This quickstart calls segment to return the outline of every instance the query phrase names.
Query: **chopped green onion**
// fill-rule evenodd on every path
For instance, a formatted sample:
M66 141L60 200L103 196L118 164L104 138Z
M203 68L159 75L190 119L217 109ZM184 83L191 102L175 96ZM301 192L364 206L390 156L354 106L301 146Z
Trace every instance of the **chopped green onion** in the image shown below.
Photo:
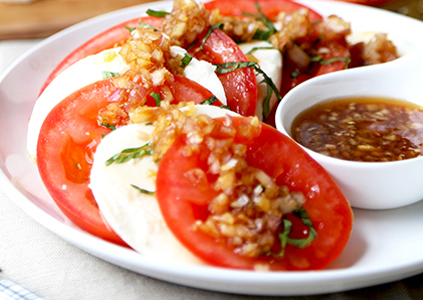
M169 12L163 11L157 11L149 9L145 12L149 15L154 17L163 18L167 15L169 14Z
M143 145L143 146L135 148L128 148L121 151L110 158L105 162L106 166L108 166L113 163L123 163L129 160L137 158L148 155L152 155L153 151L150 145L148 144Z
M205 105L211 105L216 102L218 101L217 97L213 95L214 96L212 96L209 98L201 102L200 104Z
M161 101L162 99L161 100L161 95L159 93L153 92L149 95L153 97L156 102L156 106L160 106Z
M102 72L102 79L106 79L118 76L119 74L119 72L103 71Z
M183 68L187 66L192 60L193 58L189 53L185 53L183 58L182 60L181 67L183 67Z
M136 189L142 193L149 195L154 195L155 193L156 192L146 190L139 187L135 185L131 184L132 187Z

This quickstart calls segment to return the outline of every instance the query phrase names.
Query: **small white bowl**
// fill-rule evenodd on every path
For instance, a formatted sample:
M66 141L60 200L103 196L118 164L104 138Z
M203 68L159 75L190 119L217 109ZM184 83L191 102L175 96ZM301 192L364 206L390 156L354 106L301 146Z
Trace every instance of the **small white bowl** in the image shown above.
M415 103L423 106L423 50L419 50L400 58L395 61L378 65L336 72L315 78L303 83L289 92L279 104L276 114L276 126L279 131L291 137L291 125L296 116L306 109L323 101L336 98L354 96L378 96L394 98ZM350 202L353 207L368 209L391 209L411 204L423 199L423 157L391 162L356 162L337 159L320 154L301 146L319 163L328 171Z

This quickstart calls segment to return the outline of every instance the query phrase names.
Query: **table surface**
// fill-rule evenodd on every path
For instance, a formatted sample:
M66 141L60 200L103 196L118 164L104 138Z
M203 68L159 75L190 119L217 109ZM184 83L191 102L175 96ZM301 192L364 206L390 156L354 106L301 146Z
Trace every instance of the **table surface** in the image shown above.
M258 297L218 293L181 286L165 282L137 274L108 263L85 252L63 240L43 227L27 215L8 198L0 186L0 276L8 278L41 295L46 299L106 299L201 299L277 299L277 297ZM331 294L300 297L289 297L289 299L370 299L378 298L383 299L423 299L423 273L416 276L399 281L368 288ZM0 42L0 75L22 54L41 40L7 40ZM405 11L403 7L396 4L388 8L409 14L412 10ZM4 299L0 291L0 299ZM412 2L402 1L407 4Z

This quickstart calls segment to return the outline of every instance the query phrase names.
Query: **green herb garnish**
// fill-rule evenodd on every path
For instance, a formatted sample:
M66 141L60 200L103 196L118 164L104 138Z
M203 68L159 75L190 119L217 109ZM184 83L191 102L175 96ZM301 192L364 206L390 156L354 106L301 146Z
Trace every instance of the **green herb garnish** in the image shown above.
M205 43L209 37L211 33L214 29L221 28L219 29L223 28L224 25L222 23L219 23L212 25L209 29L207 33L204 38L203 37L202 43L200 47L200 50L203 51L203 48Z
M161 100L161 95L159 93L153 92L149 95L153 97L153 98L156 102L156 106L160 106L161 101L162 99Z
M116 130L116 126L115 126L111 124L106 123L102 123L99 125L107 128L108 128L112 130Z
M205 105L211 105L218 101L218 98L217 97L213 95L214 96L212 96L205 100L200 103L200 104Z
M163 18L167 15L171 13L164 11L160 10L162 11L157 11L150 9L149 9L145 12L149 15L154 17Z
M290 238L289 235L291 231L292 223L288 220L284 218L283 220L284 232L279 234L279 238L281 243L282 250L278 253L273 255L280 257L284 255L284 252L287 244L294 246L301 249L307 247L317 238L317 234L311 221L305 209L302 207L295 210L293 214L300 218L304 225L306 225L309 229L309 233L307 238L302 239L298 239Z
M270 46L268 47L254 47L249 51L245 54L249 55L247 54L252 54L254 52L258 50L269 50L274 49L276 48Z
M119 74L119 72L103 71L102 72L102 79L106 79L118 76Z
M272 93L272 90L279 102L282 98L278 89L275 85L272 80L260 67L256 62L249 61L247 62L232 62L215 65L217 66L216 72L221 74L225 74L233 71L237 69L247 67L251 68L264 77L263 81L260 83L265 83L267 86L267 92L266 97L263 102L263 119L265 119L271 110L269 106Z
M146 144L142 146L135 148L128 148L121 151L110 158L105 162L106 166L108 166L113 163L123 163L132 159L133 159L148 155L152 155L153 151L152 146L151 148L150 144Z
M346 63L345 69L348 69L348 65L351 61L350 57L341 57L328 59L324 60L321 56L314 56L310 58L312 62L316 62L322 65L327 65L331 63L340 61Z
M154 195L155 193L156 192L146 190L139 187L135 185L131 184L132 187L136 189L142 193L149 195Z
M181 67L185 68L192 60L193 58L189 53L185 53L183 58L182 59L181 63Z

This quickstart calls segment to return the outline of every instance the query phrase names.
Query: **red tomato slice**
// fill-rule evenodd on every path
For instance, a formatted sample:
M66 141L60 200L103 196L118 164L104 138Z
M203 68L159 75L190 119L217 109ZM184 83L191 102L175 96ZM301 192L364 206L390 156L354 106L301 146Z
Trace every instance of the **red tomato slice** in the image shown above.
M208 204L216 194L211 187L204 184L199 188L193 188L192 181L187 181L184 173L192 168L201 168L206 171L204 159L195 155L188 157L184 156L185 137L181 136L177 139L161 160L156 181L157 188L156 193L163 215L167 224L176 237L189 249L196 255L205 261L215 266L245 269L253 269L259 263L269 264L272 270L315 270L324 268L336 259L342 252L348 241L352 228L353 215L348 202L330 176L325 172L323 168L290 139L269 126L263 125L260 135L251 139L248 144L247 161L252 166L261 169L277 181L278 185L287 185L291 191L301 191L305 196L307 200L303 206L313 223L317 236L310 246L301 249L287 244L284 257L269 256L257 258L239 256L224 240L216 240L199 230L192 230L193 225L198 218L204 220L208 213ZM235 122L240 122L238 118L234 118ZM297 232L297 237L302 234Z
M210 2L205 3L205 7L209 10L218 9L222 15L231 16L229 15L240 16L244 13L249 13L253 14L257 13L257 8L256 4L257 2L261 10L266 17L271 18L276 17L281 11L285 12L290 13L294 12L302 8L307 8L309 11L310 20L313 22L317 21L322 20L322 16L318 13L310 8L295 2L288 0L234 0L230 1L222 0L215 0Z
M251 68L242 68L226 74L217 74L224 88L227 99L227 102L232 111L236 112L244 116L254 116L256 108L257 98L257 87L256 78L254 72ZM199 59L202 59L208 61L213 64L219 64L229 62L246 62L247 58L234 41L223 32L219 30L215 29L210 34L203 46L203 50L193 54Z
M139 21L145 24L149 24L156 28L160 26L162 19L153 17L142 17L144 18L130 20L115 26L91 39L71 53L69 56L64 59L48 77L41 90L41 93L53 79L65 69L77 61L89 55L95 54L122 42L130 37L130 31L124 27L139 27ZM226 92L228 103L232 110L244 115L254 115L257 98L257 87L253 70L247 68L238 70L224 75L218 75ZM218 30L214 30L204 45L204 55L200 58L216 64L226 62L241 61L246 61L246 58L235 42L222 32Z
M93 154L103 135L108 134L111 130L99 125L97 119L98 112L105 108L110 102L109 98L116 89L110 78L85 87L69 96L57 105L50 113L44 122L40 132L37 148L37 163L40 175L47 189L59 207L68 218L81 228L90 233L106 240L123 245L124 243L104 222L99 212L96 202L88 185L90 181L89 177L92 164ZM177 102L182 101L192 101L199 103L213 94L201 86L183 77L175 76L170 88L174 94Z
M150 25L156 28L160 26L162 19L148 16L149 17L136 18L117 25L103 32L86 42L71 53L57 66L49 76L43 86L41 92L49 85L52 80L56 77L64 70L77 61L87 56L92 55L113 47L130 37L130 32L127 28L139 27L139 22Z

